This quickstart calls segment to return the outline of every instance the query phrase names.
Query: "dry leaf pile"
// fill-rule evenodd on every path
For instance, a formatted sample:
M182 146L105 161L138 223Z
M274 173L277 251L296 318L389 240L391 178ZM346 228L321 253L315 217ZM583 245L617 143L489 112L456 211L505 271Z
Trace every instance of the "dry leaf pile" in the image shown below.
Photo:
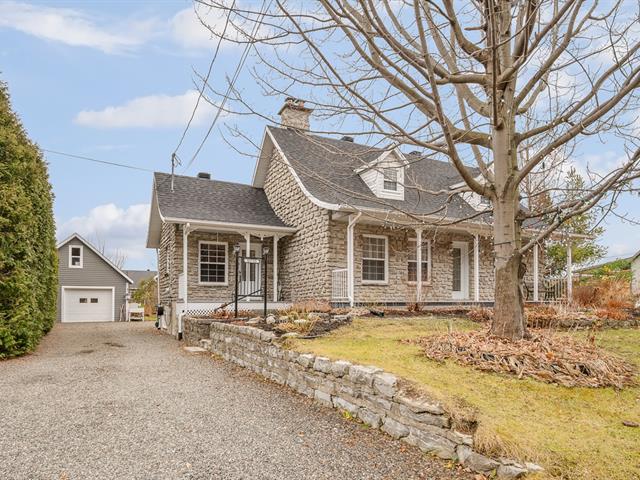
M612 387L621 388L635 383L635 368L623 360L589 343L576 341L565 336L551 335L540 332L533 332L531 339L513 342L481 332L453 332L448 334L422 337L408 342L418 344L428 358L439 361L447 359L482 370L515 375L519 378L530 377L540 381L571 387Z

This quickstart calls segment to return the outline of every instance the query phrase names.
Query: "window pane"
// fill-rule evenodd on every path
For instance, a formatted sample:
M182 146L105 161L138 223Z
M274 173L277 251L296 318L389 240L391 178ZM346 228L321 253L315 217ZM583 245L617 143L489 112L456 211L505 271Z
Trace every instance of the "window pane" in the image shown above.
M79 301L79 303L87 303L87 298L80 298Z
M71 251L72 256L80 256L80 251L81 251L80 247L73 247L72 246Z
M453 276L452 287L453 291L457 292L461 291L461 248L453 248Z
M385 264L384 260L369 260L365 259L363 262L363 279L369 281L385 281Z
M226 245L222 244L210 244L204 243L200 245L200 281L207 283L225 283L226 281L225 275L226 257Z
M80 257L72 257L72 258L71 262L72 266L80 266Z
M91 298L90 303L98 303L98 298Z

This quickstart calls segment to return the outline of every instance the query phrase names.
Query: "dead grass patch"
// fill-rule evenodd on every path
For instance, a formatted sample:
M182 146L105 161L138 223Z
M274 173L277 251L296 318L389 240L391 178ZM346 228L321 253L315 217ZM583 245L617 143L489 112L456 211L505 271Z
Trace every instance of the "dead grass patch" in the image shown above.
M610 354L590 343L552 335L539 331L533 332L531 338L514 342L490 335L487 331L455 332L443 335L427 336L407 341L417 343L428 358L439 361L452 359L459 363L473 367L480 370L531 378L548 383L553 383L568 387L610 387L621 388L634 384L635 370L633 366L617 356Z

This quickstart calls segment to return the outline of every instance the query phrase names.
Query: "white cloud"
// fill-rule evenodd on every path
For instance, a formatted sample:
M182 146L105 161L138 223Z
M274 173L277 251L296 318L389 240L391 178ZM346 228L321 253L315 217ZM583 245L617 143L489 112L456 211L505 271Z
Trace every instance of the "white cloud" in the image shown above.
M174 96L166 95L154 95L138 97L118 106L109 106L101 110L87 110L79 112L73 121L80 125L101 128L119 128L138 127L147 128L170 127L183 127L189 119L197 100L198 94L197 90L189 90L183 94ZM202 98L192 122L194 126L201 125L211 118L216 108Z
M203 25L197 15L193 8L187 8L178 12L170 21L170 30L172 39L178 44L185 48L190 49L213 48L214 42L211 41L215 38L210 30ZM215 33L222 33L224 26L224 13L203 9L198 12L203 20L214 29Z
M0 28L11 28L46 40L58 42L72 46L80 46L98 49L106 53L120 53L129 51L147 41L154 35L157 28L157 22L153 20L119 22L117 26L100 25L95 19L78 10L67 8L60 8L37 6L19 2L9 1L0 3Z
M123 254L126 258L125 266L139 262L144 259L148 252L146 248L146 236L149 217L150 204L136 204L125 208L121 208L112 203L95 206L85 215L74 217L63 223L58 229L58 239L62 240L75 232L94 244L104 244L105 254L111 256L116 253Z

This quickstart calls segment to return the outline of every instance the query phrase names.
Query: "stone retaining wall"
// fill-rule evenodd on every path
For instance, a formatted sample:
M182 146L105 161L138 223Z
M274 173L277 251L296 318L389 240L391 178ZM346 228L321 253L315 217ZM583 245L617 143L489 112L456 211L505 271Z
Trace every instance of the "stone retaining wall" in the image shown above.
M428 398L409 393L406 382L376 367L359 365L340 360L334 361L324 357L287 350L278 345L276 337L273 333L247 326L241 326L213 321L210 325L209 340L201 340L201 345L225 359L255 372L281 385L286 385L324 405L346 411L363 422L409 444L445 459L454 459L475 471L489 475L495 474L500 478L520 478L528 472L540 468L532 464L523 464L503 459L493 459L473 451L473 436L457 430L452 419L441 404Z

